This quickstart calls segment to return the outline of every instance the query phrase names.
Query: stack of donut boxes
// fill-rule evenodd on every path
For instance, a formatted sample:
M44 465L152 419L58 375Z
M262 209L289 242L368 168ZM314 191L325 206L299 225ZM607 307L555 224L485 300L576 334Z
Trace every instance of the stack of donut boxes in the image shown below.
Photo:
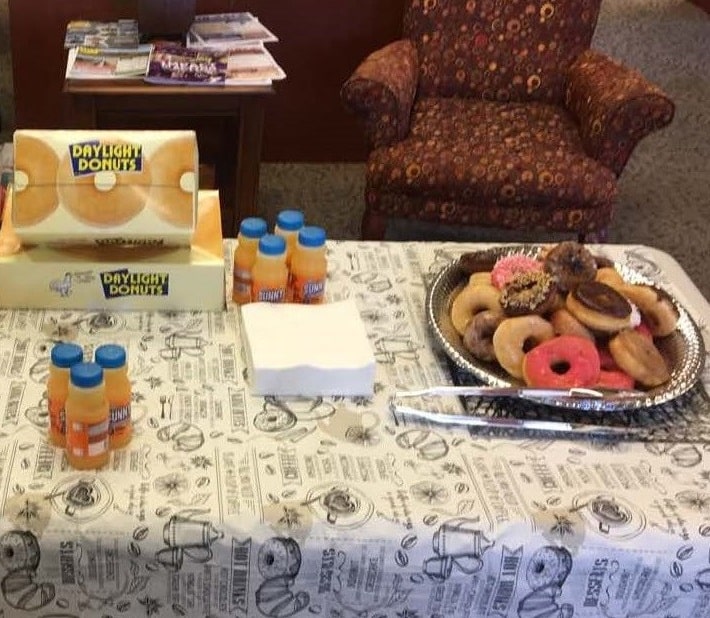
M13 181L0 230L0 306L17 308L216 310L224 308L224 268L219 201L217 191L199 192L197 140L194 131L87 131L17 130L13 139L14 155Z

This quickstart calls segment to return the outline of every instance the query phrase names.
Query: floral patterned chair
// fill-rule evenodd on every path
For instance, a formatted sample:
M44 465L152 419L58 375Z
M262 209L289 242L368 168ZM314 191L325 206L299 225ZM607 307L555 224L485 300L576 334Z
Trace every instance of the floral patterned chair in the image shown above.
M617 193L617 180L639 139L671 123L675 105L663 92L637 72L589 48L602 0L410 0L404 14L403 37L368 56L341 87L343 105L362 120L369 149L366 177L366 208L361 231L364 239L383 239L389 218L405 218L512 229L540 229L605 239Z

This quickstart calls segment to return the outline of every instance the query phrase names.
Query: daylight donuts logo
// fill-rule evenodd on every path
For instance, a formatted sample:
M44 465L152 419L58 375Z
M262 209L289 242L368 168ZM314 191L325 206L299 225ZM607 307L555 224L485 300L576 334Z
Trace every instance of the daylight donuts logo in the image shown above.
M131 272L127 269L102 272L100 276L105 298L112 298L132 296L167 296L169 292L169 274L157 272Z
M74 176L83 176L103 172L138 172L142 171L143 156L142 145L126 143L102 143L98 140L87 142L69 144L69 155Z

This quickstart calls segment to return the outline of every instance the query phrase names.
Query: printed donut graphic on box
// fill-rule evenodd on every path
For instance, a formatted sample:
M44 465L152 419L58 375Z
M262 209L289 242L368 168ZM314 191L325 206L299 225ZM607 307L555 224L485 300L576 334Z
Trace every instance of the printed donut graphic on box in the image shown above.
M257 560L257 565L259 572L264 579L255 594L257 609L264 615L273 618L285 618L295 615L308 607L310 602L310 596L305 590L294 593L291 589L300 570L302 561L301 551L298 544L294 539L287 537L272 537L265 541L259 549Z
M53 148L41 139L18 132L15 136L14 185L13 225L17 228L33 225L45 219L55 211L59 204L59 200L56 185L56 177L59 164L59 158Z
M14 133L14 191L12 205L12 219L17 236L24 244L84 245L104 245L189 246L197 223L198 159L196 133L189 130L117 130L97 131L31 130L21 129Z
M149 206L158 217L174 226L188 228L193 226L196 206L196 190L198 182L195 164L195 156L194 141L190 136L182 136L168 141L158 148L151 158L153 178L149 194Z
M143 155L142 146L116 139L108 141L94 140L70 144L69 150L60 163L57 174L57 188L64 207L78 220L88 225L99 227L107 227L121 225L134 218L145 206L151 182L150 165Z
M548 545L540 548L534 552L529 561L526 570L526 578L528 585L533 589L519 602L517 612L519 618L541 618L551 616L562 618L571 618L574 614L574 606L569 603L559 603L558 598L561 594L563 586L573 566L573 560L569 551L565 547Z

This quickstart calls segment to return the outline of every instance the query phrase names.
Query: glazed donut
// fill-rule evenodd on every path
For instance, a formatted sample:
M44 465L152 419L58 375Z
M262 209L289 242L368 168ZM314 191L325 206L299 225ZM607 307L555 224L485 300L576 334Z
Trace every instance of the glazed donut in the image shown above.
M169 140L160 146L150 158L152 173L152 183L149 199L149 207L163 220L175 226L188 228L194 226L195 210L195 198L198 181L196 170L196 151L193 136L184 136Z
M544 259L544 270L554 276L560 289L567 291L574 289L580 283L593 280L596 274L597 267L595 259L588 249L581 244L574 241L564 241L553 247L546 255Z
M467 326L462 339L464 347L476 358L483 361L492 362L496 361L495 351L493 347L492 338L495 331L500 324L504 317L501 313L489 310L485 310L476 314L470 321Z
M637 382L647 387L654 387L659 386L670 379L670 373L665 360L652 341L635 330L628 329L620 332L609 340L609 350L616 364Z
M663 337L669 335L675 330L679 316L672 302L655 289L646 285L629 285L624 286L620 291L623 295L638 307L646 324L649 328L654 337Z
M572 335L585 338L591 341L595 341L595 335L588 329L568 311L564 306L552 312L549 318L554 330L557 335Z
M538 315L528 315L503 319L493 335L493 345L497 361L512 377L523 379L523 359L527 351L534 346L554 337L554 331L551 324Z
M632 314L632 309L627 299L614 289L605 284L594 281L588 281L580 284L567 295L566 304L567 309L583 324L593 330L608 333L616 332L631 326Z
M524 380L528 386L550 388L592 387L598 383L600 371L600 359L595 344L586 338L569 335L561 335L540 343L524 355L522 368Z
M469 276L468 285L492 285L491 278L491 271L480 271L473 273Z
M17 132L14 139L14 166L15 182L12 215L14 226L21 227L34 225L45 219L55 211L59 203L56 184L59 159L53 148L40 139Z
M477 313L484 310L490 310L498 313L502 313L502 309L499 302L500 294L496 288L490 285L476 285L474 286L466 286L457 294L452 303L450 315L453 326L459 335L463 335L466 329L467 324L473 317Z
M519 273L536 272L542 270L542 263L534 258L521 254L513 254L499 258L491 271L491 276L492 284L500 290Z
M509 279L502 289L500 297L500 304L505 314L509 316L514 316L530 314L543 314L550 310L556 301L557 288L554 279L547 273L540 271L519 272Z
M626 285L626 283L620 273L614 267L602 267L597 270L595 280L601 283L604 283L617 290Z
M57 185L63 205L76 219L88 225L98 227L109 227L126 223L143 210L151 184L150 166L144 157L141 171L101 172L74 177L70 155L66 155L61 162L57 174ZM114 140L111 144L124 143L119 140Z

